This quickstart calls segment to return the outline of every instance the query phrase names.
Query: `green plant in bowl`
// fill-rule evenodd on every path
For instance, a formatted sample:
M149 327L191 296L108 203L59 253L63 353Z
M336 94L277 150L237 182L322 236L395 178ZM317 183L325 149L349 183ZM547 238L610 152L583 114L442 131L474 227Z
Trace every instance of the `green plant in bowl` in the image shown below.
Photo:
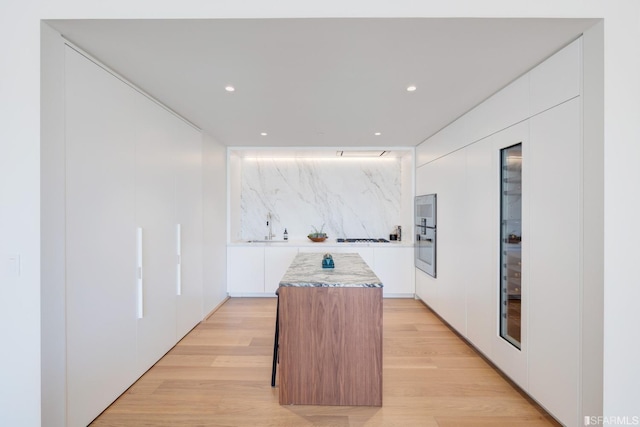
M323 224L319 232L315 226L312 226L312 227L314 231L307 236L309 239L315 242L320 242L326 240L327 236L327 234L323 232L324 224Z

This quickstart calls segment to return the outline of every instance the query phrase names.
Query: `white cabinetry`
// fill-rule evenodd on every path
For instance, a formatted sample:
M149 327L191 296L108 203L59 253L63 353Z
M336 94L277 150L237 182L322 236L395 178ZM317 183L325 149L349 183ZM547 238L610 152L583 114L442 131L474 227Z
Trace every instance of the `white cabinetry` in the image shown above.
M228 287L228 293L232 296L274 296L281 280L294 258L299 252L336 253L358 253L379 277L383 283L385 296L398 297L413 297L415 293L413 246L391 247L353 246L337 246L316 245L312 246L295 246L266 244L254 246L246 245L231 245L227 247Z
M459 119L467 128L462 134L458 123L444 129L417 149L428 162L416 169L416 190L418 194L438 193L438 278L434 279L416 270L416 294L480 350L507 375L547 409L564 425L579 425L586 413L585 395L600 405L602 392L596 389L586 390L583 384L601 384L601 369L586 370L578 361L590 360L593 365L601 366L596 357L584 352L586 335L582 333L581 314L588 305L588 294L583 287L586 267L581 259L591 243L585 241L585 181L590 163L583 151L581 81L581 40L577 40ZM522 143L522 188L521 321L521 349L499 336L498 320L500 306L498 285L504 265L500 260L500 149Z
M66 231L66 377L67 425L87 425L125 390L202 318L202 244L201 133L72 49L66 48L65 57ZM143 289L141 301L136 293L136 228L142 228L142 265ZM183 250L182 296L177 296L177 223L181 223ZM136 309L142 302L142 314Z
M385 297L413 297L415 293L415 288L414 247L375 247L373 250L374 255L373 268L374 272L383 283L383 293Z
M489 355L496 328L496 316L489 316L495 306L497 294L495 267L499 261L495 248L499 245L499 230L497 221L499 201L497 191L486 191L496 187L499 173L498 150L494 143L495 137L490 137L467 147L467 185L466 190L468 211L472 213L465 218L466 233L465 243L470 249L464 262L466 271L470 272L467 277L466 296L467 336L484 354ZM517 139L511 139L511 143L521 141Z
M580 359L580 302L582 298L580 277L581 237L580 211L581 143L581 103L579 99L573 99L531 119L531 138L530 149L531 163L539 168L532 170L530 189L531 194L530 213L531 218L530 243L529 344L528 365L529 387L530 391L542 405L567 424L575 418L578 399L575 392L578 388L579 366L575 361Z
M227 275L228 293L232 296L275 296L275 292L284 274L298 252L298 247L280 246L261 246L229 246L227 250Z
M135 225L142 229L142 261L143 271L142 302L143 314L137 323L138 345L138 370L144 372L154 364L175 342L176 313L175 306L175 270L176 266L175 243L175 231L174 173L172 161L174 150L171 140L159 124L165 111L145 98L136 96L136 104L132 105L137 112L136 125L131 136L136 150L135 163L136 167L135 180L136 201L135 206ZM154 129L146 128L154 122Z
M530 71L530 117L572 98L580 95L582 80L582 37L569 45Z
M135 102L132 92L105 72L97 72L96 66L74 52L67 49L66 58L66 260L66 306L67 426L87 425L137 378L135 265L135 189L133 185L135 173L135 148L131 140L121 137L120 129L112 125L120 122L122 127L132 128L135 122L128 109L122 108L121 101L126 105Z
M258 246L254 247L248 246L229 246L227 249L227 279L228 293L232 296L245 296L264 293L264 246Z
M180 144L180 148L176 154L176 182L175 186L176 198L176 215L174 232L176 244L176 253L179 245L180 251L180 270L176 271L175 286L177 297L176 339L179 340L197 324L204 316L203 303L203 206L202 155L202 142L199 134L196 138L183 135ZM178 235L178 224L180 229Z
M283 276L293 260L298 253L298 247L265 247L265 253L264 288L264 293L274 295Z

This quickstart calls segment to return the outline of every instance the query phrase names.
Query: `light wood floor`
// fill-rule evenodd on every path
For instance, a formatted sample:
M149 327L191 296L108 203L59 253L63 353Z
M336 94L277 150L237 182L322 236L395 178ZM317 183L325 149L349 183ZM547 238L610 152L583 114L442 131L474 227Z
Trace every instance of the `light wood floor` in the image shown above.
M560 425L520 393L420 302L410 299L384 299L383 407L367 407L279 406L278 390L270 385L276 300L272 298L239 298L229 300L206 321L201 323L90 425L95 426L381 426L499 427Z

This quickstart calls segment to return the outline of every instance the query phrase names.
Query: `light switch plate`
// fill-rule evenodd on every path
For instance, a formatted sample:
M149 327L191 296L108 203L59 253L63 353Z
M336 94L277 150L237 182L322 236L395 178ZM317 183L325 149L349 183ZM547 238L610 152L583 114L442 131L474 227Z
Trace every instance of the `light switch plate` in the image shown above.
M11 254L7 256L5 263L6 272L7 278L17 278L20 276L21 270L20 254Z

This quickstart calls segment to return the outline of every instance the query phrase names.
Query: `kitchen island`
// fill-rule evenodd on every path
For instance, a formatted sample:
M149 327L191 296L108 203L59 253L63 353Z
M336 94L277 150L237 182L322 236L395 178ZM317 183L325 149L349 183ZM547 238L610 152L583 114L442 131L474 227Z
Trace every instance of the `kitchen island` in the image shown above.
M333 255L335 269L322 268L323 253L298 253L280 283L279 292L279 404L319 405L382 406L382 283L357 253L339 253Z

